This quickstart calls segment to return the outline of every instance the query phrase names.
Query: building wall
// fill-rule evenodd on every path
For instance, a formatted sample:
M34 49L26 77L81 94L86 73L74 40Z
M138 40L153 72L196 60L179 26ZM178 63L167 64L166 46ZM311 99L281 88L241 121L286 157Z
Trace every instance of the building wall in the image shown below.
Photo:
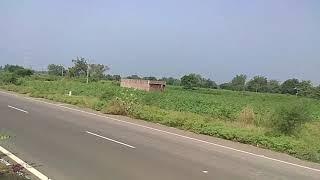
M121 79L121 87L124 87L137 89L147 91L164 91L165 86L165 82L161 81L151 81L147 80L131 79Z
M124 87L138 89L148 91L149 91L149 85L148 80L144 80L132 79L121 79L121 87Z

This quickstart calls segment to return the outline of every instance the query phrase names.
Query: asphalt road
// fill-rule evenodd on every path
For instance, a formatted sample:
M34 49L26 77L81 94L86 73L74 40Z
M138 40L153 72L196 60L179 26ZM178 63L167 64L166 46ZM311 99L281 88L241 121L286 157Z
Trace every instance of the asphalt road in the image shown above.
M217 180L282 179L295 180L320 179L320 165L298 160L289 156L249 146L200 135L194 134L141 121L118 117L114 119L75 110L7 94L0 92L0 132L4 132L12 136L11 140L2 142L0 145L35 167L39 171L54 180L87 180L91 179L112 180Z

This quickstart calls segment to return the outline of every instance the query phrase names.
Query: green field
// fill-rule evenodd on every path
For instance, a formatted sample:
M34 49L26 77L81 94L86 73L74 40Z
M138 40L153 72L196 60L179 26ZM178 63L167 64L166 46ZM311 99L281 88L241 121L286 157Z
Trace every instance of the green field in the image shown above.
M60 79L56 77L33 76L27 78L21 79L15 85L11 84L0 84L0 88L25 94L35 97L39 97L80 106L90 108L106 113L115 114L119 114L154 122L198 133L222 138L234 141L245 143L286 153L299 158L316 162L320 162L320 101L318 100L287 95L245 92L238 92L222 90L205 89L189 90L185 90L181 87L169 86L164 93L150 93L128 89L121 88L117 82L104 81L94 82L86 84L80 79ZM289 134L275 133L271 123L275 113L280 109L284 107L291 107L298 104L302 104L311 117L310 121L301 124L301 128ZM72 96L67 95L69 91L72 91ZM296 112L298 116L300 112Z

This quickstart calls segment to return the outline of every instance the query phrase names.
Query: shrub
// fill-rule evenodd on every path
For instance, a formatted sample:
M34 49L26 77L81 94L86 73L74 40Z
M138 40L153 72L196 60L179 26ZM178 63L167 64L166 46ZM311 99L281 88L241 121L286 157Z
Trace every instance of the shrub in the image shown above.
M32 70L28 69L19 69L13 72L15 73L19 76L22 77L29 76L33 75L34 72Z
M244 108L240 113L238 117L238 121L245 125L250 124L254 124L255 118L255 114L252 108L247 106L247 107Z
M16 84L18 80L17 76L15 75L17 74L6 72L2 73L1 72L0 78L0 82L4 83L5 84Z
M102 112L104 113L118 115L128 115L127 108L125 102L121 100L118 98L111 100L103 110L102 108Z
M290 135L299 130L304 123L308 122L311 118L310 114L305 105L300 103L301 104L290 105L281 107L276 110L271 119L271 123L272 129L276 132L278 132L286 135Z

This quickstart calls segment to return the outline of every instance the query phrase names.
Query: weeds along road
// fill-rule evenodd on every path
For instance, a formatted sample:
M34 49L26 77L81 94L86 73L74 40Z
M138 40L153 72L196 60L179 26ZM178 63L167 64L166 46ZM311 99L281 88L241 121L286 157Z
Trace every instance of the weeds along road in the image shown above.
M222 140L216 138L198 135L137 120L131 120L119 117L115 118L67 107L57 104L46 103L6 93L0 91L0 130L10 135L10 140L1 142L0 146L9 151L47 177L53 180L63 179L78 180L98 179L127 180L165 180L221 180L276 179L300 180L320 178L320 166L316 164L302 161L285 155L249 146Z

